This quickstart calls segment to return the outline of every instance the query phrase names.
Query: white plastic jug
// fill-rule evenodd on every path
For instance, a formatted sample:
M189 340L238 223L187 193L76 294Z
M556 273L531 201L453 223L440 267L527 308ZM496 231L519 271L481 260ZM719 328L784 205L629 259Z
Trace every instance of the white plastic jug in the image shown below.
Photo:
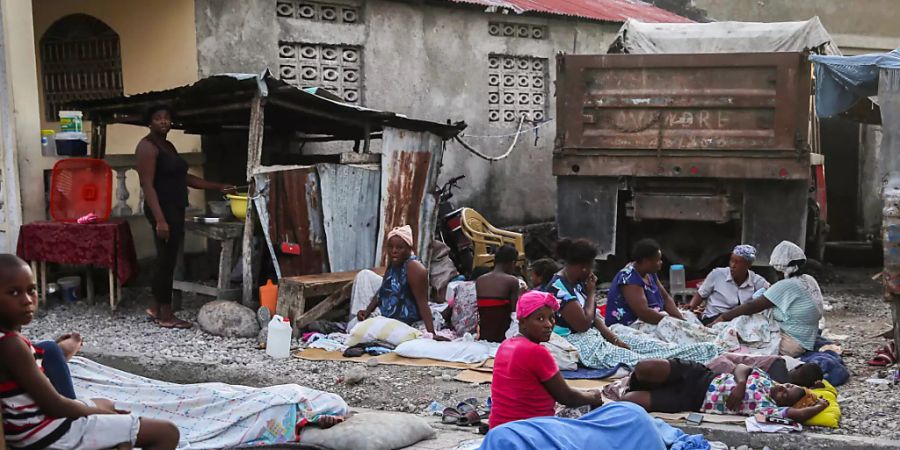
M290 356L290 349L292 333L292 328L289 319L283 317L275 314L268 325L268 329L266 349L266 353L274 358L286 358Z
M673 293L680 293L684 292L686 288L685 275L685 269L683 265L677 264L679 265L671 265L669 273L670 279L670 291Z

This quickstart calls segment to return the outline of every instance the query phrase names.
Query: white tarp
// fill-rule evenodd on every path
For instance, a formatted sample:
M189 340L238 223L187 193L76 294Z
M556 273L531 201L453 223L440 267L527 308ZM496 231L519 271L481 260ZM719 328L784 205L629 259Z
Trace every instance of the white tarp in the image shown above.
M841 55L840 51L817 16L806 21L769 23L747 22L679 23L644 23L630 18L621 28L616 39L610 48L609 53L627 53L642 54L665 53L669 54L690 53L740 53L763 52L799 52L810 50L820 54L833 55Z

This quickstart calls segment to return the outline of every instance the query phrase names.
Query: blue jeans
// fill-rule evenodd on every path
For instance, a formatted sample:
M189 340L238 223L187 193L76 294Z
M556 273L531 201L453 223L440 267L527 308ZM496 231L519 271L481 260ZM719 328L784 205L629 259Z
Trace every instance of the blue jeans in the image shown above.
M45 341L33 345L37 348L42 349L44 353L43 357L42 366L45 374L59 394L70 399L75 400L76 396L70 373L65 356L57 343L53 341Z

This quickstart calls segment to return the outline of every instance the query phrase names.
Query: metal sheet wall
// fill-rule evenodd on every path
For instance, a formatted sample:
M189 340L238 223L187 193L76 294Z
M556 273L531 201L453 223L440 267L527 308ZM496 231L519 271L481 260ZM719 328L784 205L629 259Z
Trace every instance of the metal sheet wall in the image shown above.
M320 183L323 217L330 268L333 273L374 267L375 263L379 218L381 170L378 166L355 166L336 164L319 164L317 167Z
M408 224L413 228L417 244L416 252L424 261L428 261L428 245L433 237L437 211L437 202L432 193L436 185L443 155L443 141L436 135L425 132L416 132L385 127L383 135L381 186L381 217L376 255L376 265L381 265L385 263L384 245L387 235L392 228Z

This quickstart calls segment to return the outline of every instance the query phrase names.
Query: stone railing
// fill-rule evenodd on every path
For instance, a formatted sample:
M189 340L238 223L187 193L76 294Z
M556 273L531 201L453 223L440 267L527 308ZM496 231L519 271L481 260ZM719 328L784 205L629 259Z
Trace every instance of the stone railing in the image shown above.
M125 218L143 215L143 192L140 186L136 166L136 157L132 154L124 154L120 155L107 155L104 159L111 167L116 176L113 188L114 195L112 213L113 217ZM194 168L202 166L205 160L203 153L182 153L181 155L188 163L189 167Z

